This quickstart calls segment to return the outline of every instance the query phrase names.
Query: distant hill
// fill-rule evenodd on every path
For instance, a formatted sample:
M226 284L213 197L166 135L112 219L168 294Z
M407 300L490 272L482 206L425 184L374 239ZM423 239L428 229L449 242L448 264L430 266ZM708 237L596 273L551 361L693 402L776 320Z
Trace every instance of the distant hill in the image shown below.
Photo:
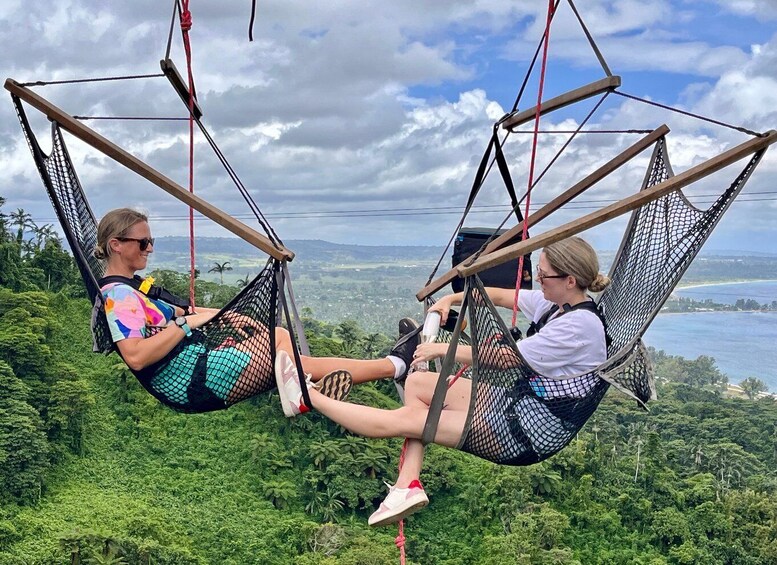
M295 262L309 262L335 264L340 263L384 262L415 262L420 260L425 263L437 259L442 252L443 248L435 246L373 246L333 243L321 240L286 240L283 244L296 253ZM237 238L227 237L197 237L196 242L196 254L225 256L237 260L243 259L254 260L258 257L265 258L258 250L244 241ZM187 237L159 237L155 246L155 262L162 264L177 264L182 255L188 255L189 241Z
M402 246L392 245L378 246L334 243L322 240L288 240L283 243L297 255L293 263L296 269L327 266L346 266L393 265L410 266L429 265L430 269L438 260L443 250L442 246ZM771 254L748 251L703 251L686 276L687 281L762 278L777 278L777 254ZM235 237L197 237L196 242L196 252L199 266L211 265L215 262L229 261L234 270L249 268L254 271L266 261L266 256L244 241ZM189 242L187 237L167 236L158 238L154 251L153 268L168 268L176 270L188 270L188 254ZM600 250L601 270L607 271L615 255L615 250ZM450 267L450 250L443 261L443 267Z

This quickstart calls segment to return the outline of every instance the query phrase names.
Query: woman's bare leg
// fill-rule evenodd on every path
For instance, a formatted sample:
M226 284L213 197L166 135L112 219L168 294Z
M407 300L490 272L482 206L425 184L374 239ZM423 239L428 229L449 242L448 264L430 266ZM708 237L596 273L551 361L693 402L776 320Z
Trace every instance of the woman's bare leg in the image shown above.
M435 443L441 443L450 447L455 447L460 440L466 419L471 395L471 382L467 379L458 379L448 391L438 427ZM437 382L439 374L427 372L416 372L410 374L406 383L405 401L408 405L426 409L428 415L428 408L431 402ZM404 459L396 483L397 488L406 488L414 480L420 477L424 457L425 447L420 440L408 437L406 446ZM440 441L440 432L444 426L455 426L454 434L456 438L452 444L445 444ZM449 424L449 416L455 415L456 419Z
M359 360L344 358L320 357L303 356L301 358L304 373L310 374L313 381L317 381L330 372L337 370L345 370L350 373L355 384L386 378L393 378L395 373L394 364L386 358L371 360ZM283 328L276 328L275 332L277 349L285 351L293 358L293 353L290 336L287 330Z
M424 447L420 440L426 420L437 377L437 373L412 373L408 379L406 389L405 406L394 410L381 409L333 400L312 389L309 391L314 408L353 433L374 438L405 437L411 440L406 451L402 471L397 482L397 487L405 487L414 479L418 479L423 461ZM471 382L461 378L448 391L434 442L449 447L456 447L461 437L465 424L471 391Z

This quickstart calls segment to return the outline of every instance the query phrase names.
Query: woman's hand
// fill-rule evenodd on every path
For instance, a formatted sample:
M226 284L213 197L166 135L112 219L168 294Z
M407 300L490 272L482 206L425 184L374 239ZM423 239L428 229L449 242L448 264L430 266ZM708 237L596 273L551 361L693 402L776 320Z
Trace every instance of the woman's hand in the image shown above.
M187 323L190 328L194 329L198 328L202 326L209 321L216 315L218 311L209 309L205 309L199 312L186 316Z
M428 361L445 356L448 349L448 343L424 343L418 345L414 354L414 358L411 366L423 361Z
M220 321L227 323L243 335L243 337L250 337L255 334L257 330L268 333L265 325L249 316L233 311L225 311L220 319Z
M441 325L445 325L447 322L448 316L453 304L460 304L462 298L460 292L459 294L447 295L441 298L427 310L430 312L439 312L441 317Z

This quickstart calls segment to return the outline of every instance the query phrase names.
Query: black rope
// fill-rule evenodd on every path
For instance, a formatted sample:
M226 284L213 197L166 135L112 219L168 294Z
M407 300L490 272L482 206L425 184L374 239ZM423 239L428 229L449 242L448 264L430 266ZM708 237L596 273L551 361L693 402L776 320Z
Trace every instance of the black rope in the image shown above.
M229 162L201 121L195 117L195 121L232 181L253 213L257 221L271 240L277 249L282 243L281 239L272 228L254 200Z
M612 74L611 71L588 29L578 11L572 0L567 0L570 6L578 20L599 62L607 76L611 78Z
M180 14L180 5L178 0L174 0L173 4L173 8L171 20L168 37L167 45L165 55L165 60L170 59L174 29L176 18L176 14Z
M38 81L23 83L19 85L25 87L67 84L98 82L139 79L154 78L164 77L164 74L156 73L158 74L129 75L109 77L103 77L79 79L75 79L52 81Z
M618 91L614 91L615 94L637 101L687 116L711 123L750 135L757 137L763 137L767 134L757 132L741 126L737 126L701 115L682 110L677 108L659 103Z
M85 116L73 115L72 118L79 120L105 120L128 121L188 121L189 118L185 117L153 117L131 116Z
M532 190L547 173L551 167L571 143L580 131L588 122L593 116L608 96L609 92L605 92L603 96L586 116L575 131L573 131L571 136L558 151L556 154L535 180L531 187ZM653 132L650 130L645 133Z
M541 130L536 133L543 134L644 134L648 134L655 130L647 129L644 130L640 129L625 129L623 130L588 130L584 131L570 130ZM518 134L533 134L534 130L511 130L511 133Z
M517 110L519 103L528 84L528 82L538 57L546 36L546 30L544 30L535 52L517 96L511 111L504 119ZM555 16L559 4L561 0L556 0L551 17L551 22Z
M249 207L257 221L264 230L274 245L278 248L282 245L282 241L269 224L265 217L232 167L202 122L197 116L193 116L194 120L232 181ZM174 1L166 54L166 59L170 58L172 39L175 27L176 15L180 16L182 8L179 0ZM187 107L190 113L192 110Z
M578 128L562 146L525 193L516 205L474 255L469 264L473 263L481 256L488 244L495 239L498 233L512 216L516 208L520 206L526 198L530 191L534 189L575 138L578 132L583 128L596 112L608 96L609 92L605 92L601 98L584 119Z
M253 28L255 19L256 7L256 0L252 0L250 20L249 23L249 41L253 42Z

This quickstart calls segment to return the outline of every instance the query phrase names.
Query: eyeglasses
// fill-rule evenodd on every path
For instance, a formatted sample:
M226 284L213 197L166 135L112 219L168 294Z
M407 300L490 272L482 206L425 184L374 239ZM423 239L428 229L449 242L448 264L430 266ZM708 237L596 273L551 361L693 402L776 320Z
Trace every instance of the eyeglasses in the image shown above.
M154 246L154 238L143 238L121 237L116 237L115 239L122 242L129 241L135 241L139 243L139 247L140 251L146 251L149 245Z
M569 276L568 274L564 274L550 275L544 273L538 268L535 273L537 279L541 282L547 279L561 279L565 278Z

